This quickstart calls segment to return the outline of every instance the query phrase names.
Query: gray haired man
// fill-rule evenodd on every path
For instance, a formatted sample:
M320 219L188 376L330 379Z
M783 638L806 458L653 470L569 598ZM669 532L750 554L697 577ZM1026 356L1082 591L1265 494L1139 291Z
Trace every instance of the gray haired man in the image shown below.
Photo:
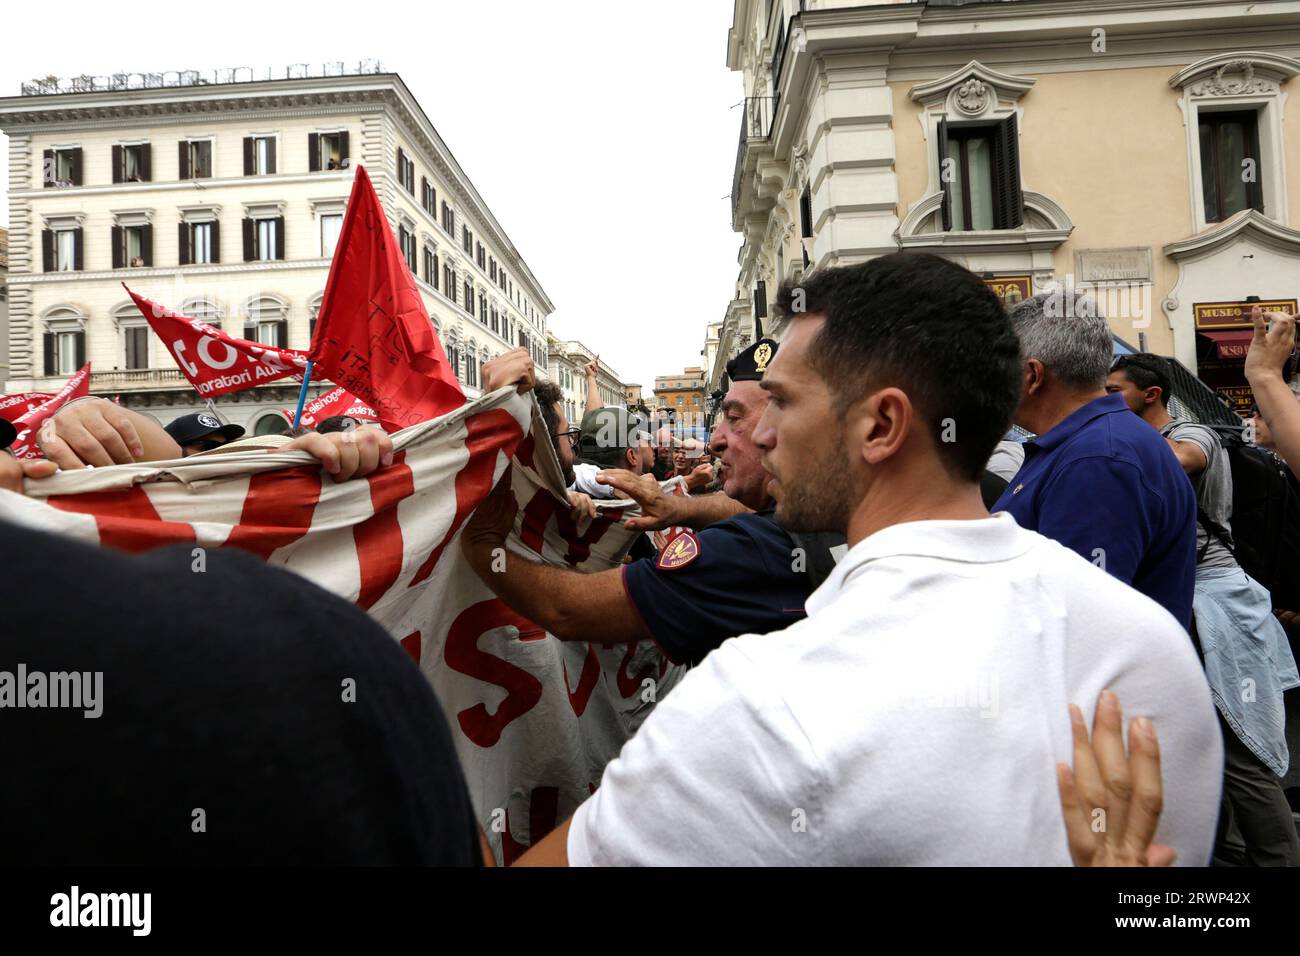
M1136 419L1120 396L1106 394L1105 385L1112 358L1112 334L1091 297L1057 290L1026 299L1010 313L1020 343L1023 368L1023 394L1012 420L1038 437L1025 444L1025 462L991 510L1009 512L1020 526L1054 539L1164 606L1186 629L1191 627L1195 566L1196 501L1192 486L1172 450L1159 434Z

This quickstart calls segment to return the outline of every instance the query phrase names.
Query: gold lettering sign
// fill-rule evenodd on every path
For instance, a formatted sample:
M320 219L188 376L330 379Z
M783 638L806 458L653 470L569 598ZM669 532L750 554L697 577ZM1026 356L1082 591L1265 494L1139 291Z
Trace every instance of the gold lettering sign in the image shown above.
M1226 329L1243 329L1252 327L1250 316L1252 308L1257 305L1264 311L1282 312L1292 314L1300 314L1296 298L1286 300L1264 300L1257 303L1241 302L1227 302L1197 303L1193 304L1195 327L1199 330Z
M1005 306L1010 306L1022 301L1032 295L1032 278L1027 274L1017 276L1001 276L983 279L984 283L988 286Z

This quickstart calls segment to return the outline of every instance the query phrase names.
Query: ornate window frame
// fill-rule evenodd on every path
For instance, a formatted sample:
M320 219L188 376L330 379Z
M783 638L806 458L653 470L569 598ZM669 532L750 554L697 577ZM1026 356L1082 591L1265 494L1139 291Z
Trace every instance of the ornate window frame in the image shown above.
M901 248L921 248L971 258L971 268L1018 269L1033 272L1037 286L1054 276L1052 254L1073 232L1073 222L1060 205L1048 197L1029 188L1021 176L1024 207L1024 224L1014 229L962 231L943 231L941 220L943 194L937 145L940 120L997 122L1015 116L1019 120L1025 112L1019 100L1035 86L1035 79L1000 72L973 60L955 72L912 88L909 97L922 107L918 117L925 146L928 178L926 192L902 217L895 236Z
M1283 55L1258 51L1232 51L1203 58L1175 73L1167 82L1171 88L1183 92L1177 104L1183 115L1186 137L1190 199L1194 232L1220 225L1206 221L1202 188L1199 134L1200 112L1251 111L1257 112L1261 167L1260 174L1265 216L1284 225L1288 224L1285 146L1283 120L1287 94L1281 87L1291 78L1300 74L1300 61Z

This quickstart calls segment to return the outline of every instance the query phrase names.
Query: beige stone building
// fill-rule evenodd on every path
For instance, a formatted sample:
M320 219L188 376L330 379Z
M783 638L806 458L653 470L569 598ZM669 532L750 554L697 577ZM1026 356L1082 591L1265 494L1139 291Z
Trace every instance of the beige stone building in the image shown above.
M477 395L482 362L514 346L528 346L540 366L546 364L546 322L554 307L523 258L400 77L371 64L352 69L336 64L316 75L295 67L274 78L254 79L243 70L216 74L135 74L24 86L23 95L0 99L0 127L9 135L10 211L10 365L4 392L54 389L86 360L92 362L92 393L120 396L125 405L149 409L162 421L200 406L197 397L121 288L124 281L140 294L244 338L306 350L357 164L365 165L467 395ZM287 381L217 399L220 413L255 432L279 430L298 390Z
M589 362L598 357L598 353L581 342L574 340L562 341L550 335L547 348L546 375L561 388L566 416L574 428L579 425L586 408L587 396L587 383L585 367ZM612 406L624 404L625 387L614 371L602 359L598 366L597 380L599 393L603 404Z
M901 249L925 250L953 258L984 277L1006 299L1071 285L1093 289L1117 336L1134 346L1173 356L1241 404L1248 402L1240 367L1248 296L1293 311L1300 292L1300 69L1300 1L1232 3L1215 0L972 0L736 0L726 62L744 77L745 96L732 193L732 226L743 235L739 274L709 373L710 391L721 383L724 363L762 331L781 334L769 315L778 285L813 269L855 262Z

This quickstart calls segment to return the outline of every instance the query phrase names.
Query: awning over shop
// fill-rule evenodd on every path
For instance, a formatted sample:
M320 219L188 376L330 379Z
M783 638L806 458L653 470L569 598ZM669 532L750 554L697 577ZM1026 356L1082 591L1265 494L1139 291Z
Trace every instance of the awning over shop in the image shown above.
M1204 331L1197 333L1215 342L1215 355L1221 359L1244 359L1253 337L1253 330L1233 330L1231 331Z

